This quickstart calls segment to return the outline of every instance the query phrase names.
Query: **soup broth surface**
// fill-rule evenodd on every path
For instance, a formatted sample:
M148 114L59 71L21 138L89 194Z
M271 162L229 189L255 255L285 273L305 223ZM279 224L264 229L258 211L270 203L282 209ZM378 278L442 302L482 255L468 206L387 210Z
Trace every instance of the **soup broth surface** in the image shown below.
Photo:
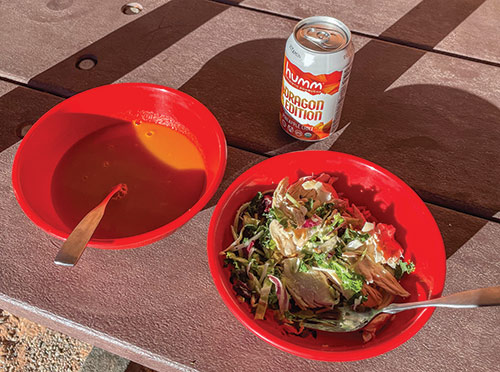
M108 204L104 216L93 237L99 239L116 239L148 232L166 224L183 214L197 202L205 187L206 177L204 162L201 154L195 145L184 135L168 127L158 124L138 122L121 122L96 131L79 141L64 154L55 171L52 182L52 196L55 209L70 232L86 214L101 202L116 184L125 183L129 190L122 199L112 199Z

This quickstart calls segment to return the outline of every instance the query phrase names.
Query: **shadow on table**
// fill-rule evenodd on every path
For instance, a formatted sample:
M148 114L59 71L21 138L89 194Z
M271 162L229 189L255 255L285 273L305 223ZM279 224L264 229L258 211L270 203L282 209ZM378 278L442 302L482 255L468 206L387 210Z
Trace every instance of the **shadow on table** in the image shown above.
M312 144L294 140L282 131L278 124L279 97L285 39L261 39L242 43L227 49L213 58L180 89L202 101L217 117L231 145L269 156L296 150L335 150L355 154L380 164L412 184L421 197L433 203L488 218L492 217L500 210L498 190L494 183L494 179L500 179L499 169L485 166L484 161L495 164L500 155L496 144L500 142L499 109L484 99L460 89L426 83L397 86L398 80L419 61L427 66L423 71L432 73L450 62L450 58L433 55L433 59L420 61L426 51L373 40L361 48L356 54L342 119L341 128L351 123L337 141L329 140ZM443 8L444 2L424 1L384 33L382 37L391 38L410 24L413 30L430 31L432 37L427 41L434 46L476 9L484 1L475 1L455 12L446 13L446 20L438 24L430 23L423 15ZM484 220L442 208L431 208L444 236L449 257L484 225ZM459 71L456 78L475 72ZM436 75L436 81L443 81L446 77Z
M228 8L228 6L207 1L189 0L173 0L137 18L93 43L45 71L30 79L28 85L66 98L78 92L99 86L112 83L157 55L184 37ZM33 124L37 119L61 100L60 98L21 87L18 87L0 97L0 111L3 115L0 127L0 152L20 140L21 128ZM98 60L96 66L89 70L77 69L77 63L86 55Z
M483 163L499 158L499 109L483 99L459 89L428 84L391 87L425 55L425 51L379 41L371 40L356 53L341 126L352 123L335 143L329 140L313 144L296 141L283 132L278 124L279 96L285 39L262 39L236 45L215 56L194 76L181 89L204 103L218 118L231 145L269 155L297 150L316 149L337 150L352 153L352 144L356 143L356 155L368 158L394 172L413 185L422 185L416 189L426 200L489 218L500 210L498 188L493 183L500 178L498 167L486 167ZM164 50L226 9L224 5L194 0L174 0L144 15L106 36L32 79L30 85L66 96L78 91L113 82ZM447 2L424 0L380 36L388 39L407 32L429 34L431 47L437 45L485 0L473 0L453 11L441 12ZM0 107L10 115L0 128L1 150L16 142L16 128L25 121L37 118L60 100L51 96L33 92L25 88L16 88L0 98ZM76 62L84 55L93 55L99 61L94 69L87 71L75 69ZM436 67L450 62L449 57L434 56ZM241 167L226 176L225 184L240 171ZM433 181L432 194L424 185ZM435 14L439 14L439 22L432 21ZM454 166L458 156L461 167ZM460 74L475 73L461 70ZM478 230L474 227L469 235ZM432 66L424 71L433 71Z
M255 40L239 44L223 51L208 61L198 73L180 87L180 90L196 98L209 108L218 120L226 135L229 144L250 151L258 151L263 154L275 148L277 142L284 145L294 140L278 126L278 116L280 104L281 76L283 65L285 38Z

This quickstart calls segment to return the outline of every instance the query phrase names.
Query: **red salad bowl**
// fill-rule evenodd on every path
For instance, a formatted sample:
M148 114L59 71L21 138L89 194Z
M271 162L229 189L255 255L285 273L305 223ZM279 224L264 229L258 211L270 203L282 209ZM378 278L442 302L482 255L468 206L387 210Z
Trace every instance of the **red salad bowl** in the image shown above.
M57 238L66 239L79 220L102 200L114 185L107 178L117 177L116 183L128 182L118 177L130 177L138 182L128 185L128 194L120 201L109 203L104 217L88 246L107 249L133 248L154 242L170 234L190 219L206 205L218 187L225 171L227 152L225 137L218 122L208 109L195 99L179 91L162 86L142 83L128 83L103 86L80 93L60 103L45 114L34 124L20 144L14 160L12 175L13 188L17 199L24 212L36 225ZM165 217L166 209L172 207L150 195L161 195L167 186L187 179L196 179L196 188L189 205L179 207L171 217ZM165 131L187 142L196 154L199 167L195 170L175 162L185 161L174 149L168 156L173 159L171 165L157 154L169 151L159 146L166 137ZM78 153L78 144L91 143L98 133L106 133L110 142L97 142L92 151ZM67 172L81 176L82 183L75 182L67 187L61 169L63 162ZM137 128L143 122L142 128L158 124L164 127L146 133L157 142L139 134ZM148 219L143 226L133 220L134 213L140 207ZM92 187L102 193L90 203L84 197ZM81 164L87 160L97 162L95 168L84 170ZM112 218L114 212L115 218L109 224L109 229L99 231L106 219ZM182 187L174 198L184 198L183 191ZM111 164L105 156L113 156L116 162ZM123 145L130 143L130 151L123 151ZM102 173L101 165L108 168L110 173ZM67 161L69 154L78 161ZM123 213L118 209L119 203L124 206ZM136 167L132 170L128 168L131 162ZM173 177L166 177L167 169Z
M302 337L285 333L283 327L273 319L255 320L248 305L239 301L229 279L231 270L224 266L224 256L218 254L230 245L233 240L230 229L237 211L242 204L252 199L258 191L266 191L275 188L281 179L288 176L291 183L304 176L327 173L338 178L333 187L358 206L366 206L378 221L394 225L396 229L396 238L405 249L405 258L415 262L416 271L402 279L401 284L412 295L408 298L395 300L399 302L421 301L441 296L445 279L445 251L441 235L431 213L413 190L397 177L381 167L363 159L347 154L328 151L301 151L272 157L252 167L236 179L223 194L214 211L209 228L208 239L208 260L213 280L224 302L237 319L258 336L277 348L304 358L327 361L350 361L370 358L394 349L412 337L428 320L433 312L432 307L398 313L376 334L376 338L364 344L360 331L347 333L333 333L318 331L316 337L309 335Z

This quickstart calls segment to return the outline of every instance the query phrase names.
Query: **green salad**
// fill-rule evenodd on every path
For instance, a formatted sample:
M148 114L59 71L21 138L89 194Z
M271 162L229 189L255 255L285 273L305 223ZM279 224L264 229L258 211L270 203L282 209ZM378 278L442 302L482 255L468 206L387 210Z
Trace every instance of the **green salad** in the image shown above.
M283 324L288 333L302 334L308 330L330 331L331 322L336 318L338 306L347 306L356 311L363 311L369 308L381 308L391 303L396 296L405 297L410 295L399 283L401 277L414 271L414 264L404 260L402 248L394 238L395 230L393 226L377 222L367 209L356 206L338 194L333 186L335 178L326 174L301 178L290 186L288 178L282 179L274 191L257 193L253 199L240 207L231 228L234 240L222 253L225 257L225 263L231 271L230 279L238 299L248 304L256 320L272 317ZM362 331L366 342L373 338L376 330L383 322L375 320Z

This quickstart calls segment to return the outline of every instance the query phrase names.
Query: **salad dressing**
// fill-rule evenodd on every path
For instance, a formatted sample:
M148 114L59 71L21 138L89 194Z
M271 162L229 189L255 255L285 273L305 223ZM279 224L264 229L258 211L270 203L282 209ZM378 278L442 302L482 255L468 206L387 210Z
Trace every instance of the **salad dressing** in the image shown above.
M395 228L375 220L368 211L351 203L337 194L333 186L336 179L326 174L301 178L290 186L287 178L282 179L271 196L258 193L250 202L243 204L238 211L232 228L235 241L222 252L231 271L231 282L241 301L249 303L256 319L276 319L295 334L317 330L333 332L348 328L366 318L366 311L374 311L391 303L396 296L407 297L411 294L398 283L402 275L411 273L414 269L413 263L404 261L402 248L395 239ZM373 339L376 330L389 318L385 313L363 330L363 341Z

